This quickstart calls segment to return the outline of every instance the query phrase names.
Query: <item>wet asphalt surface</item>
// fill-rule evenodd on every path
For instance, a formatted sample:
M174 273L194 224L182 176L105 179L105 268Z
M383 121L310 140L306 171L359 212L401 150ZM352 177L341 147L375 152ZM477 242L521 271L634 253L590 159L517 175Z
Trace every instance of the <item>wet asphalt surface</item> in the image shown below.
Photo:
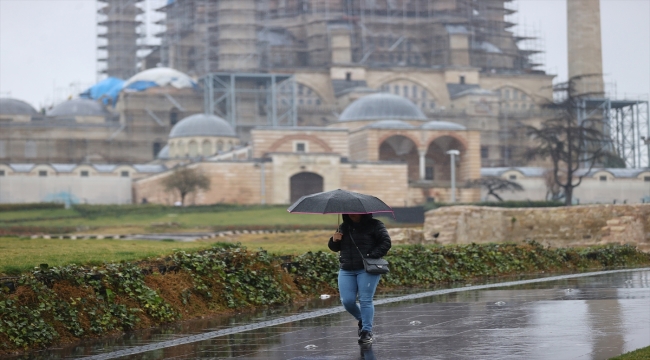
M607 359L650 344L650 269L503 287L462 291L385 304L377 305L374 325L375 339L371 346L358 346L356 321L346 312L334 313L185 344L113 358L130 359L353 359L505 359L545 360L566 359L594 360ZM181 342L189 336L227 328L261 320L285 317L321 307L331 309L337 305L337 298L315 301L311 308L218 319L189 322L170 328L130 334L110 342L83 344L73 348L45 352L29 357L36 359L82 358L93 354L110 358L113 352L162 341L177 340Z

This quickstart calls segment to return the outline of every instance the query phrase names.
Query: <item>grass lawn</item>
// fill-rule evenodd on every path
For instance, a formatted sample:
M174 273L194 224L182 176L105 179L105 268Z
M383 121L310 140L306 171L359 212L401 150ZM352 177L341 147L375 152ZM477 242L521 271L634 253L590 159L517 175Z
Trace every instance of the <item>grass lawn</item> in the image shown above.
M43 227L76 227L79 233L92 233L117 234L163 232L206 231L216 227L239 226L251 225L272 228L278 226L322 226L336 228L337 215L319 215L291 214L287 212L285 206L243 206L231 209L216 209L212 211L199 208L151 207L132 205L126 205L123 212L115 211L89 216L73 209L31 210L9 211L0 212L0 226ZM383 216L382 221L390 225L391 221Z
M311 251L330 251L327 246L328 239L333 234L334 230L330 231L308 231L293 233L263 234L243 234L238 236L234 241L239 242L250 250L255 250L262 248L272 254L281 255L299 255Z
M13 237L0 238L0 274L14 275L29 270L42 263L46 263L51 266L58 266L72 263L97 265L106 262L113 262L138 260L150 257L158 257L170 254L176 250L185 250L190 251L210 248L214 242L239 242L250 250L256 250L263 248L272 254L283 255L298 255L310 251L328 251L327 242L333 231L306 231L308 232L267 234L247 234L186 243L186 242L134 240L91 240L29 239Z
M180 242L153 241L103 240L60 240L26 239L11 237L2 237L0 241L0 274L14 275L29 270L42 263L46 263L51 266L59 266L73 263L80 264L92 264L97 265L106 262L113 262L138 260L143 258L170 254L176 250L198 250L211 247L211 243L201 242L186 243Z
M650 359L650 346L648 347L642 348L610 359L611 360L646 360Z

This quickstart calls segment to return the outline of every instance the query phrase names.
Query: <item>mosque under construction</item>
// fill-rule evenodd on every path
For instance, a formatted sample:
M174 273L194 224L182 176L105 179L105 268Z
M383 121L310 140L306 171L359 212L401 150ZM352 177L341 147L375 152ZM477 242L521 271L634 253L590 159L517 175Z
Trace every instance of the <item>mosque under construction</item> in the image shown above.
M100 72L108 78L82 94L81 99L71 99L39 113L29 105L14 99L0 99L0 163L156 164L174 166L181 161L213 161L245 152L248 159L270 159L283 141L294 144L286 151L336 153L341 162L400 162L406 164L404 188L386 196L410 204L425 200L429 192L413 195L414 189L444 188L450 164L444 152L455 147L466 152L459 165L466 180L480 176L480 168L530 166L523 154L531 145L521 125L537 125L548 116L542 105L553 99L553 75L543 72L540 39L513 31L516 8L510 0L98 0L98 44ZM610 100L601 76L580 79L577 90L587 95L581 116L606 118L617 153L631 167L640 167L650 159L640 138L649 131L647 102ZM603 73L600 27L584 25L600 24L599 0L576 0L568 2L569 36L569 77ZM211 133L204 136L192 130L192 140L177 138L178 126L191 117L183 126L186 132L191 123ZM145 23L160 28L158 44L146 44ZM274 199L268 194L255 196L281 203L295 197L283 188ZM311 165L297 162L295 168L275 181L281 184ZM324 188L347 184L345 179L332 180L326 175ZM274 139L278 144L259 142L265 138ZM345 147L333 139L341 134ZM376 113L385 104L386 114ZM477 197L469 190L467 200ZM446 139L426 138L435 134Z

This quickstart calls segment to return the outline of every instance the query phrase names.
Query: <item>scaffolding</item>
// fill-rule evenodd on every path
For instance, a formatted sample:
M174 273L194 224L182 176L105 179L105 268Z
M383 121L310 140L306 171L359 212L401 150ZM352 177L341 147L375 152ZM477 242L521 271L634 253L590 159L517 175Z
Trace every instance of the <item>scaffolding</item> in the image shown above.
M97 0L97 14L98 62L106 65L98 67L98 73L117 78L126 79L134 75L138 69L138 52L142 46L140 39L144 36L141 19L144 12L138 5L145 0Z
M529 72L541 65L536 34L515 35L512 29L516 25L510 19L516 11L511 5L512 0L395 0L391 1L357 0L336 1L322 0L305 1L301 0L186 0L170 1L156 10L165 15L158 24L166 28L161 32L160 63L199 77L215 72L232 71L253 72L302 67L322 67L332 64L332 29L347 31L350 41L350 62L373 67L442 67L450 65L476 66L488 70ZM468 47L458 47L456 37L467 42Z
M607 98L590 98L582 100L578 106L578 120L580 124L587 120L604 120L605 132L611 138L611 150L625 161L626 167L633 168L650 167L650 141L644 141L650 138L650 112L647 101L629 100L614 100Z
M297 86L293 76L284 74L250 73L210 73L201 80L204 87L204 111L209 114L217 115L227 120L239 133L256 126L297 126L297 104L295 100L297 95Z

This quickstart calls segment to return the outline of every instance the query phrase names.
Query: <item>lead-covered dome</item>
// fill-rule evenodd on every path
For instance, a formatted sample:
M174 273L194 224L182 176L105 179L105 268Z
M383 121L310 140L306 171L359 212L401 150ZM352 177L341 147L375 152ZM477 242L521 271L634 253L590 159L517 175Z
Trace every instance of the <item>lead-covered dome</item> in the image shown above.
M383 120L372 123L365 128L375 129L402 129L406 130L415 129L416 127L403 121L399 120Z
M165 160L170 159L169 149L169 145L165 145L159 152L156 156L157 159Z
M347 107L339 117L339 121L377 120L419 120L426 121L427 119L423 112L414 104L409 100L400 96L388 93L378 93L362 97L355 101Z
M421 129L426 130L468 130L465 126L458 124L450 122L444 121L431 121L426 123L421 126Z
M229 136L234 137L237 135L230 124L223 119L214 115L206 114L195 114L183 119L175 125L170 131L169 138L200 136Z
M58 117L94 116L106 116L107 113L102 105L97 101L89 99L77 98L79 99L71 99L59 104L47 112L47 116Z
M36 115L37 113L36 109L26 102L21 100L10 98L0 98L0 114L7 115Z

